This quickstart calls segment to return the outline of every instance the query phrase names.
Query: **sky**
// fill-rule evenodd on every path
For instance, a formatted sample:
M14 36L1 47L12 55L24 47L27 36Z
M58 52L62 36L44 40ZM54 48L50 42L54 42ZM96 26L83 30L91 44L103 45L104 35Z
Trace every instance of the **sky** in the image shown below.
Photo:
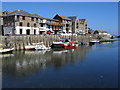
M52 18L57 14L63 15L66 16L78 16L80 20L81 19L86 19L88 20L88 24L89 28L93 29L94 30L105 30L114 35L117 35L118 33L118 3L116 2L3 2L2 5L2 10L8 11L12 12L18 9L21 9L26 11L32 14L39 14L41 16L48 18Z

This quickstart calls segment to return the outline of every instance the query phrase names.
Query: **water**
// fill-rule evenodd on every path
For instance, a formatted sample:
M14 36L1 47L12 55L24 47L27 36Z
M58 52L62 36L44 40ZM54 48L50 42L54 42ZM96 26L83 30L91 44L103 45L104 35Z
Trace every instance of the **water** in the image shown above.
M118 41L110 43L102 44L100 44L91 46L87 46L79 47L76 49L67 50L63 50L37 51L26 51L14 52L13 54L9 54L1 55L2 61L2 70L3 74L2 81L3 88L117 88L118 86Z

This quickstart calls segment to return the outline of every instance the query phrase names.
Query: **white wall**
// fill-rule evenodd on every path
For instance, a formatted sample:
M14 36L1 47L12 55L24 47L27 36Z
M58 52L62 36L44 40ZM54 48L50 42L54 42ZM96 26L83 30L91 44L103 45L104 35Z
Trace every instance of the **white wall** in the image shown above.
M29 29L30 29L30 34L34 34L34 29L36 29L36 34L39 34L39 28L38 27L34 28L36 27L25 27L21 26L23 27L17 26L16 25L16 30L15 34L19 34L18 35L20 34L20 29L22 29L22 34L26 34L26 30Z

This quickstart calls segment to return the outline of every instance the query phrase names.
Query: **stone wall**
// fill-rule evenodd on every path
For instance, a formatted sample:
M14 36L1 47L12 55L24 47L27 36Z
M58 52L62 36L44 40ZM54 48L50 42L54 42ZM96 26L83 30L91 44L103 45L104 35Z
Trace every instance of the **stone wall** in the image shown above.
M20 50L25 48L25 45L28 45L30 43L36 43L43 42L45 46L46 44L47 47L53 44L51 43L56 39L60 39L58 38L63 39L67 38L72 40L73 41L84 42L88 42L93 38L97 38L97 36L95 35L88 35L84 36L86 35L71 36L66 36L52 35L27 35L29 36L25 35L27 36L0 36L0 43L2 43L4 47L7 43L9 45L7 46L12 46L16 49L14 50Z

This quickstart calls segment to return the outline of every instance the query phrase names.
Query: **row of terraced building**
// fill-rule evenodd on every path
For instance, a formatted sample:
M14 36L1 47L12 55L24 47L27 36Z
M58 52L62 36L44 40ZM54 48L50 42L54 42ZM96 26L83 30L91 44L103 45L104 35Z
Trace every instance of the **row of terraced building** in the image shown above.
M4 11L0 11L1 15L0 16L0 28L1 26L0 33L3 35L32 35L49 34L71 34L75 33L76 34L80 32L82 32L87 33L88 31L88 23L86 19L79 19L78 16L68 16L58 15L58 14L51 19L52 18L46 18L41 16L37 14L31 14L23 10L17 9L19 10L17 10L13 12Z

